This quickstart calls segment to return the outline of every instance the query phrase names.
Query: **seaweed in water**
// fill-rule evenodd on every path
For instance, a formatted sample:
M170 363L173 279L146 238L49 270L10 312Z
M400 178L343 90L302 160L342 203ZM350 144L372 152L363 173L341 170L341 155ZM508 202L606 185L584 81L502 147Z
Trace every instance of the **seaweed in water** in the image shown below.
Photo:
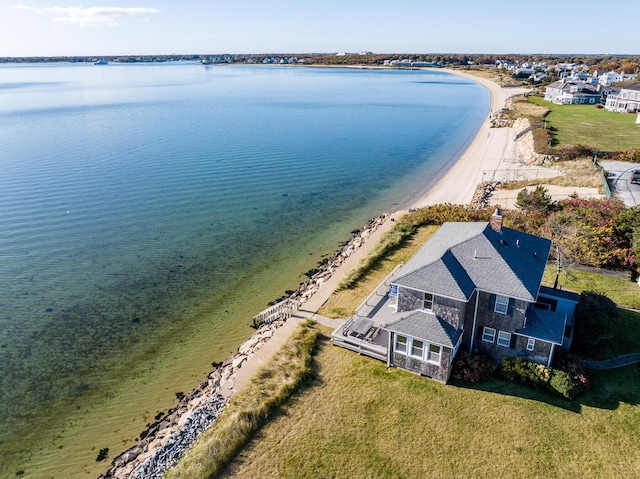
M96 459L96 462L100 462L104 460L105 460L108 455L109 451L109 448L103 448L101 449L100 449L99 453Z

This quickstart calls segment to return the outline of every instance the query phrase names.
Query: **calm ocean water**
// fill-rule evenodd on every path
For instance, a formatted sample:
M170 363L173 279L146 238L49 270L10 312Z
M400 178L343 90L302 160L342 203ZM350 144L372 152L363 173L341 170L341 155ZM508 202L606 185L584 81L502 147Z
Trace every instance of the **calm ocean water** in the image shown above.
M238 66L207 67L191 64L129 65L12 65L0 67L0 385L0 464L25 452L16 438L57 426L69 405L88 397L98 402L144 363L175 349L179 343L185 352L207 347L211 354L202 364L224 358L250 331L250 316L303 279L300 275L334 249L369 217L405 206L440 175L472 139L489 108L489 93L479 85L439 71L386 71Z

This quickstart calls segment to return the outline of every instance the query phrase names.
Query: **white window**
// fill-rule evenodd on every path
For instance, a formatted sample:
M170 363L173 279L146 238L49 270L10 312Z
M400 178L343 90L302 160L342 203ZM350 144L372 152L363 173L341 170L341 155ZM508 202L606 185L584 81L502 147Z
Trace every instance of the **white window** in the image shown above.
M407 337L398 335L396 337L394 350L397 352L405 353L406 355L407 349Z
M498 336L497 344L500 346L505 347L509 347L510 345L511 338L511 334L507 332L503 331L499 331Z
M426 360L429 362L440 364L441 358L441 351L442 347L438 345L430 344L429 345L426 356Z
M423 309L431 311L433 308L433 294L429 293L424 293L423 304Z
M507 296L497 295L496 294L495 306L494 311L501 314L507 314L508 310L509 303L509 299Z
M482 340L485 342L494 343L495 339L496 330L492 328L484 327L483 332Z
M529 351L533 351L535 346L535 339L529 337L526 348Z
M416 357L422 359L423 357L424 346L424 342L416 339L412 339L411 352L411 356Z

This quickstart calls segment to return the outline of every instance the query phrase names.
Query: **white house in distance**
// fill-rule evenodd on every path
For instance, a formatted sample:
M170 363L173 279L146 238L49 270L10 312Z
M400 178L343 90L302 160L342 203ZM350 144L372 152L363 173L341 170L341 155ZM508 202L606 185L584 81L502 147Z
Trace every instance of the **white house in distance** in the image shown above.
M636 82L621 88L620 92L616 94L610 94L607 98L605 106L606 109L614 112L627 113L640 112L640 82Z
M601 85L593 85L580 81L569 81L562 79L548 85L545 89L545 94L544 99L556 104L595 104L601 102L602 96Z

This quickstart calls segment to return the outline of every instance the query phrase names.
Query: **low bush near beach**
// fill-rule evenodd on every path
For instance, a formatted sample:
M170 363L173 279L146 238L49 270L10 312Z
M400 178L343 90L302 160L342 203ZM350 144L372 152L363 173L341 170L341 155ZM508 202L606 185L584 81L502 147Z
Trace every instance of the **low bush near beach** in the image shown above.
M266 366L260 369L249 385L235 396L229 405L209 430L205 432L179 463L164 476L168 479L187 478L209 478L219 473L234 455L253 435L258 428L263 424L274 409L285 402L302 384L313 376L312 359L318 336L318 331L312 322L307 322L301 325L293 336Z

